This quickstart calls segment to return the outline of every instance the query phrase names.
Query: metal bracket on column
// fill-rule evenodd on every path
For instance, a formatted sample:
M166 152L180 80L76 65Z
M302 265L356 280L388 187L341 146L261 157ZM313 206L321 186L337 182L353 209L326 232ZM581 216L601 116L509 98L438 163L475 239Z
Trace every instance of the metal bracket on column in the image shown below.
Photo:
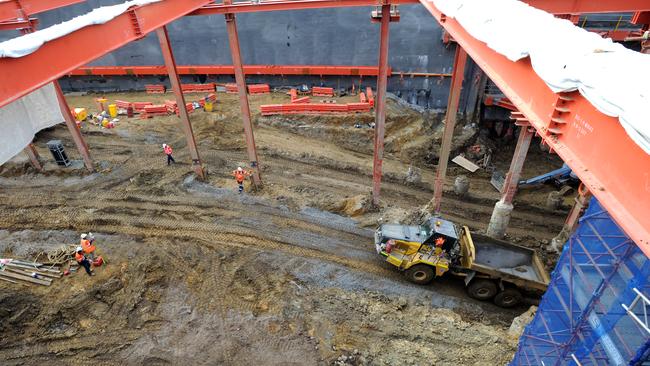
M375 9L371 11L371 22L376 23L377 23L381 22L382 14L382 6L380 5L375 7ZM399 22L400 18L400 13L396 5L391 5L390 12L390 16L389 21L392 22Z

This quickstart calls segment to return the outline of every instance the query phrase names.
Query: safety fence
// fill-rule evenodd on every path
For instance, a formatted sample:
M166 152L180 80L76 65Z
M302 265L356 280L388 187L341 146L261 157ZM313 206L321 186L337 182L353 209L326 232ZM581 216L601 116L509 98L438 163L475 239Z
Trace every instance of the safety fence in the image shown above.
M644 365L649 362L650 330L648 321L650 289L650 261L619 227L596 200L592 199L590 206L580 221L579 227L566 244L552 276L550 285L533 320L526 328L520 340L519 346L511 365Z

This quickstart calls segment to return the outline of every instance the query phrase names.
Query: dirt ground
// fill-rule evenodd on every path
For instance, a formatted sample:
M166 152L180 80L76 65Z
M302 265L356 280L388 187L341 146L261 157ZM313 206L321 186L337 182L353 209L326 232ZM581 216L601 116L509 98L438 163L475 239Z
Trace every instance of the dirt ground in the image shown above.
M349 365L506 365L517 347L505 333L513 318L527 310L526 306L508 310L468 298L460 280L445 277L429 286L413 286L376 256L372 242L372 231L378 222L413 220L416 211L430 200L435 160L442 126L438 116L424 116L394 102L389 102L381 208L372 208L369 202L372 166L373 115L260 117L259 105L289 100L282 94L250 96L264 188L238 195L230 171L247 162L236 96L219 93L215 112L194 111L191 116L198 147L209 174L206 182L194 179L184 136L176 116L159 117L147 120L122 118L114 130L85 124L82 129L99 172L86 174L78 160L69 169L55 166L44 143L52 139L62 139L70 158L80 159L64 125L39 133L35 142L45 164L45 172L37 173L21 155L0 168L0 256L25 258L77 241L79 232L93 231L108 265L96 269L94 278L80 272L56 281L49 288L0 283L0 360L6 365L106 364ZM490 173L480 170L472 174L451 163L443 204L444 216L478 231L484 230L499 194L489 183ZM556 256L545 251L546 244L561 228L571 197L559 212L544 208L547 193L555 189L543 186L518 192L507 239L539 250L550 269ZM533 145L522 176L529 177L559 167L562 162ZM474 142L476 127L461 126L454 141L458 151ZM455 197L451 184L458 174L469 175L471 187L468 197ZM109 100L160 101L172 97L128 93L107 95ZM506 171L514 146L502 145L494 155L497 168ZM95 109L93 95L67 97L71 107ZM167 167L160 144L173 145L177 164ZM409 164L421 170L421 181L406 182Z

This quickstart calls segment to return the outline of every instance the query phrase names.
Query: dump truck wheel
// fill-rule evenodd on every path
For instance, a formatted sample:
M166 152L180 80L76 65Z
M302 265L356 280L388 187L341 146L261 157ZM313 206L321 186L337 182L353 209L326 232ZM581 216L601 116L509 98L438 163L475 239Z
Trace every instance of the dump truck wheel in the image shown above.
M423 264L419 264L413 266L407 270L406 270L405 274L409 281L418 284L426 284L430 282L434 279L435 275L434 270L431 266Z
M517 289L511 288L506 288L505 290L496 295L494 299L494 303L498 306L502 307L507 308L513 307L519 304L523 301L523 297L521 293Z
M478 279L471 282L467 289L469 296L475 299L483 301L488 300L494 297L497 293L497 288L496 284L492 281L483 279Z

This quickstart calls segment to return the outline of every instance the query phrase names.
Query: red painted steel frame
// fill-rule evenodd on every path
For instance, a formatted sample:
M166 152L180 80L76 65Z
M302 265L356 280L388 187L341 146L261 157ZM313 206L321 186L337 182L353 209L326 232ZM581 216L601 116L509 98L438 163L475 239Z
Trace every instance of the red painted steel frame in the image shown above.
M8 0L6 1L0 1L0 21L14 20L27 17L27 16L66 6L82 2L86 0Z
M253 172L252 178L254 184L262 184L258 159L250 113L245 76L242 63L240 48L235 15L233 14L225 14L226 25L233 64L240 102L245 139L249 161Z
M564 160L625 231L646 254L650 257L650 220L646 209L650 206L650 157L626 133L618 120L600 113L590 102L576 92L563 96L553 93L532 69L529 59L513 62L492 50L469 34L455 19L446 18L430 1L420 1L440 24L444 27L509 99L526 117L554 151ZM558 113L566 124L556 127L551 125L551 118L557 119ZM549 125L558 129L561 134L550 134Z
M338 66L316 65L243 65L244 73L248 75L297 75L338 76L378 76L378 66ZM89 76L93 75L102 76L110 76L131 75L136 76L159 75L166 75L165 66L86 66L75 69L66 75L71 76ZM217 75L234 75L234 66L228 65L189 65L185 66L177 66L177 70L180 75L194 75L198 74ZM389 67L389 72L393 71Z
M42 165L39 160L39 154L32 142L25 147L23 151L26 153L29 158L31 163L34 168L40 171L44 170L43 169Z
M444 128L440 150L438 164L434 181L433 213L440 214L442 196L450 152L452 143L452 139L456 121L459 102L467 58L467 54L459 43L456 47L451 83Z
M205 173L200 158L193 133L193 131L187 110L184 106L186 105L179 77L176 71L176 67L173 53L167 31L166 26L163 26L156 30L164 61L167 68L171 86L175 95L179 111L179 115L190 153L193 168L196 173L201 179L205 179Z
M382 14L380 28L379 65L379 76L377 79L377 98L375 102L376 115L373 162L373 183L372 198L375 205L379 204L384 146L385 121L386 113L385 111L388 69L388 55L389 35L390 13L390 5L383 5L381 10Z
M104 24L89 26L65 36L46 43L32 54L19 58L0 58L0 107L64 75L77 68L134 40L141 38L146 34L210 2L210 0L166 0L133 9L138 22L138 27L134 26L132 14L125 13ZM83 45L83 52L70 52L75 45Z
M74 142L78 150L81 155L87 170L90 172L94 172L94 165L87 145L78 127L65 98L65 97L57 80L53 83L61 112L62 113L67 127L72 136Z
M204 15L234 13L280 11L312 9L344 7L375 6L382 5L382 1L374 0L266 0L261 2L243 1L232 4L210 4L189 14L192 15ZM575 0L524 0L530 5L551 13L562 14L596 13L629 12L650 10L650 3L646 0L601 0L597 1ZM389 3L395 5L406 4L417 4L418 0L393 0Z

